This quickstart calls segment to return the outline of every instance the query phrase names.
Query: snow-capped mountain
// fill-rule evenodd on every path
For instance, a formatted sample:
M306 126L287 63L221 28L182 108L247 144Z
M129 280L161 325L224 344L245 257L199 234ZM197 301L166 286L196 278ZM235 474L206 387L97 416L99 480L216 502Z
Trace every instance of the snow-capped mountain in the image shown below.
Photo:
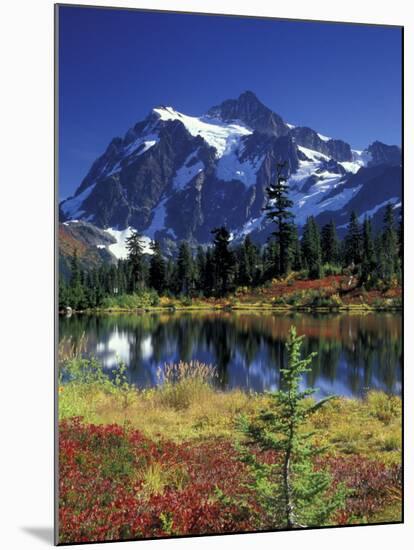
M212 228L226 224L236 239L250 233L257 242L264 242L271 230L262 210L266 203L266 187L274 176L276 162L287 162L287 171L297 224L302 227L308 215L314 215L322 224L333 217L339 228L346 225L351 211L356 210L361 219L367 214L379 219L388 201L401 208L401 149L375 141L363 151L355 151L345 141L324 136L310 128L293 126L262 104L252 92L245 92L237 99L226 100L200 117L186 115L166 106L155 107L144 120L128 130L124 137L113 139L102 156L96 160L73 196L60 203L60 219L68 224L77 219L103 229L118 243L111 252L118 257L124 253L122 244L132 227L149 238L160 240L166 249L174 249L178 241L186 239L195 244L210 242Z

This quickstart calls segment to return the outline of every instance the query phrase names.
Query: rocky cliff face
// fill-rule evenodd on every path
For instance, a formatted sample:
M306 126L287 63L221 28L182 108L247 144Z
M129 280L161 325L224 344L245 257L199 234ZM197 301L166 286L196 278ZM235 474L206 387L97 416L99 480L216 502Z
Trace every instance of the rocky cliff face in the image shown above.
M394 145L387 145L382 143L378 141L376 141L370 145L367 150L371 157L369 164L370 166L379 165L384 165L401 166L402 158L401 149Z
M247 91L240 95L238 99L230 99L225 101L219 105L212 108L208 111L207 115L214 118L217 118L225 122L241 121L252 129L263 135L279 137L289 134L289 127L284 123L283 119L260 102L253 92Z
M82 220L118 235L132 227L150 238L160 240L166 249L173 250L179 240L186 239L194 244L210 242L213 227L226 223L236 239L250 233L258 242L263 242L269 231L263 211L266 201L265 189L273 179L277 162L286 162L296 221L301 226L310 214L324 218L334 218L339 225L345 224L352 208L360 214L379 215L387 201L393 202L398 209L401 201L401 150L397 147L375 142L364 151L355 151L344 141L325 137L311 128L292 126L260 102L252 92L244 92L239 98L227 100L200 117L188 116L164 105L154 108L145 119L127 131L124 137L113 139L102 156L96 160L72 197L60 203L60 221Z

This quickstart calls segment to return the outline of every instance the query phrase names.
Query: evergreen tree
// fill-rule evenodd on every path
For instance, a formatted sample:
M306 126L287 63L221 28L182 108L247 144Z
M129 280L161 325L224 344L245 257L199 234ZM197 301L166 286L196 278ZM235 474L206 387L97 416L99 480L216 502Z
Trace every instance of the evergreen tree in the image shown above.
M189 245L185 240L180 245L178 254L177 265L177 289L179 293L183 293L187 295L190 295L194 289L194 269L193 260L191 252Z
M339 241L337 235L335 223L332 219L328 224L324 225L321 232L321 241L322 259L323 263L336 264L339 262L340 251L339 248Z
M81 273L79 265L78 255L77 248L74 248L73 253L71 260L71 265L70 286L72 287L76 287L80 285L81 283Z
M177 289L177 280L176 267L172 258L169 258L166 264L166 288L167 288L169 292L175 293Z
M365 217L363 224L362 233L362 254L361 277L361 284L369 285L374 275L376 270L375 253L374 243L372 233L372 229L371 218Z
M202 246L197 246L197 252L195 261L196 281L196 287L199 293L205 293L206 267L206 254Z
M138 288L142 288L144 282L143 249L142 236L134 231L126 240L126 247L128 251L128 261L130 270L129 291L134 292Z
M374 279L374 284L380 285L381 281L385 281L386 269L387 269L383 246L382 234L378 234L374 240L375 261L376 267Z
M319 279L322 275L322 264L320 236L319 228L313 216L308 217L303 231L302 242L302 255L303 261L308 270L308 277L312 279Z
M62 277L59 278L58 303L59 311L63 310L64 309L69 306L70 306L70 299L68 295L68 290L67 286Z
M258 252L257 248L252 241L250 236L247 234L241 247L239 247L237 255L237 274L238 272L237 280L238 284L244 286L251 286L255 283L257 278L258 258Z
M402 214L401 216L398 229L398 248L401 268L402 268L403 258L404 237L404 230L403 225Z
M293 202L288 198L288 189L287 178L283 176L283 172L286 168L286 163L278 163L276 170L276 181L270 184L266 189L268 199L268 203L265 209L267 218L276 224L276 230L272 233L275 237L278 249L276 269L277 276L282 277L286 276L290 270L292 258L291 241L292 234L291 227L291 221L294 215L288 210L293 206Z
M206 259L204 279L204 291L207 296L212 296L214 292L216 285L216 269L214 255L212 249L209 247L206 252Z
M158 241L154 241L151 246L153 253L150 260L149 281L150 287L157 291L158 295L165 291L166 287L166 264L162 254L160 245Z
M354 264L355 266L360 264L362 259L362 238L361 229L356 213L353 211L350 218L347 234L345 238L344 245L345 262L347 266Z
M125 293L126 292L128 287L127 276L127 262L124 260L118 260L117 270L117 274L118 286L117 294L121 295Z
M241 416L238 426L247 439L246 443L238 446L242 461L248 465L253 478L252 489L256 492L261 506L266 516L265 527L277 527L290 529L324 524L344 503L345 494L342 487L332 488L330 474L325 470L314 470L313 458L325 450L311 443L312 434L304 429L307 419L333 397L323 399L315 404L310 404L306 400L315 390L300 391L300 382L303 375L311 370L309 366L315 353L310 354L307 358L301 359L302 337L297 337L296 330L292 325L287 345L288 363L286 368L281 369L284 389L269 394L272 403L254 417ZM260 452L275 451L275 462L262 461ZM250 451L252 444L259 453Z
M118 285L117 268L115 265L111 265L106 271L105 275L106 277L106 285L105 283L106 292L111 295L115 294L117 291Z
M263 268L263 277L265 281L270 280L279 276L279 247L276 239L273 237L269 239L269 240L266 246L264 247L262 260Z
M66 298L68 302L67 306L68 305L76 310L83 310L90 306L89 305L84 287L82 283L82 273L79 264L77 250L75 247L71 261L71 267L70 284L66 294Z
M94 269L92 274L91 283L92 281L93 291L94 301L96 305L96 306L100 306L102 303L105 293L100 279L98 270Z
M391 203L386 206L383 225L384 227L382 235L382 239L383 259L384 263L383 270L383 277L386 284L391 285L395 282L400 279L400 266L398 244L398 236L395 227L395 222L393 206Z
M300 271L303 266L302 255L301 244L299 239L297 226L293 224L292 227L292 269L295 271Z
M230 241L230 232L223 226L212 230L212 234L214 235L213 248L213 260L214 258L216 284L215 288L218 295L224 296L230 290L231 284L231 279L234 272L235 264L235 259L233 254L229 247Z

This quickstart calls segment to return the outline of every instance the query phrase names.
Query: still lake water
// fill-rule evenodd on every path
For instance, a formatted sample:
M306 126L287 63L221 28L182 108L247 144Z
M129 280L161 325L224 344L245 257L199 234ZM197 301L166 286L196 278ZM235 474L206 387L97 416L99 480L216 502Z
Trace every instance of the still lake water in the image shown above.
M194 313L171 313L80 315L60 318L60 338L80 339L83 333L86 337L86 354L96 356L110 373L121 359L128 368L129 381L140 387L148 387L158 384L157 368L167 362L198 360L215 366L219 375L219 384L223 389L240 388L258 391L278 389L280 379L280 367L286 364L285 344L290 326L295 325L299 334L305 334L303 349L305 354L315 350L318 354L312 364L312 371L303 378L303 386L316 387L318 396L333 394L349 396L361 396L369 389L377 389L401 396L402 364L402 319L400 313L338 314L293 314L221 312L198 312Z

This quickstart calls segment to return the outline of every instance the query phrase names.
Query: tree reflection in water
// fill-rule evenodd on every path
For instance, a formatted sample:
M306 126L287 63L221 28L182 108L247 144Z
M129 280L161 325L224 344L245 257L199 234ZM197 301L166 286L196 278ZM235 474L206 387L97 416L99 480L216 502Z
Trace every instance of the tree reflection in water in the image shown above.
M129 380L142 388L157 384L157 367L166 362L195 359L216 365L219 376L218 383L222 389L238 387L259 391L278 388L280 383L279 370L286 362L285 344L290 325L295 324L298 333L306 336L303 347L304 356L314 350L318 354L313 363L312 370L303 381L304 385L319 388L319 394L360 395L368 389L378 389L397 394L401 394L402 348L402 330L401 315L396 313L342 314L293 314L217 312L197 313L93 315L77 315L60 319L60 337L70 337L77 341L84 333L87 338L86 353L94 355L109 369L113 368L119 359L127 364Z

